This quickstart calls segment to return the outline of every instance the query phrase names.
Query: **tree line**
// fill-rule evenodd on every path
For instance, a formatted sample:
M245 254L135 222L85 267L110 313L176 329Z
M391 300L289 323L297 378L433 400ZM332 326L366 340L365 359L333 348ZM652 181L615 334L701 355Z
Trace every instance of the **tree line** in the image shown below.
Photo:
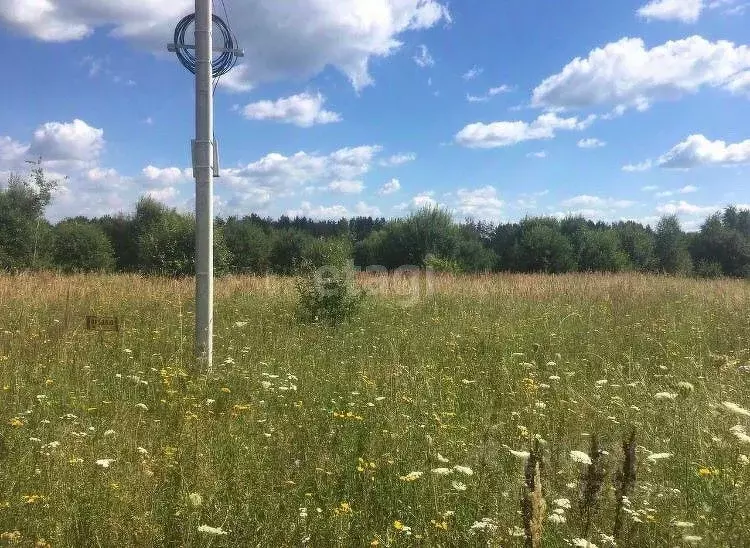
M556 273L637 271L709 277L727 276L750 278L750 211L729 207L708 217L697 232L685 233L676 216L664 216L654 228L631 221L609 223L595 222L576 215L562 219L550 217L529 217L517 222L496 224L468 219L458 224L446 210L426 208L399 219L360 217L335 221L315 220L303 217L271 219L252 214L241 218L235 216L215 219L215 273L292 274L300 262L313 265L339 264L351 259L360 269L375 265L388 269L411 265L452 273L499 271ZM133 213L90 218L76 216L51 225L45 218L45 211L52 199L55 182L47 179L41 166L26 177L11 175L5 188L0 190L0 271L55 270L65 272L132 272L157 275L185 276L194 274L195 220L192 215L181 213L146 196L139 200Z

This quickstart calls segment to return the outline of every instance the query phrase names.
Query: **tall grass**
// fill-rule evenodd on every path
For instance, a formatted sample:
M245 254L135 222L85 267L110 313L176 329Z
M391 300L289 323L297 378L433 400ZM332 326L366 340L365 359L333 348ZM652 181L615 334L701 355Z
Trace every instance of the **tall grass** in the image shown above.
M525 545L518 495L526 484L524 454L537 444L544 456L537 475L547 512L541 535L543 547L610 543L618 511L621 515L619 546L750 546L750 443L740 435L750 431L750 357L750 284L737 280L706 281L627 275L441 277L419 280L361 277L371 296L358 318L337 328L300 324L295 320L294 281L277 278L228 277L217 281L215 367L210 377L194 369L192 322L193 281L119 276L59 276L0 277L0 542L45 546L392 546ZM586 466L571 457L571 451L589 452L594 434L605 476L587 526L578 518ZM637 481L624 489L618 472L623 466L623 442L636 429ZM124 326L120 333L87 333L83 318L90 313L119 316Z

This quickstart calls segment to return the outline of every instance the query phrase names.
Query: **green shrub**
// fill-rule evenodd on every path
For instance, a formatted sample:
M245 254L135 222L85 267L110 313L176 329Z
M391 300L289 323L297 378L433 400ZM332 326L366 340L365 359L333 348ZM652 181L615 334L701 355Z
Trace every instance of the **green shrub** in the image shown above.
M365 295L363 291L357 287L351 262L341 265L329 265L316 268L310 260L304 260L298 268L296 284L298 295L297 318L304 323L320 323L330 325L338 325L352 318L359 310Z

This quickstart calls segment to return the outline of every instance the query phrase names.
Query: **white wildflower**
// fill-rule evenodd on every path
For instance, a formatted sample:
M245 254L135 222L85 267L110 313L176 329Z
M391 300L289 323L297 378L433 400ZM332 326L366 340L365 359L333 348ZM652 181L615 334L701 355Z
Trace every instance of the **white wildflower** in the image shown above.
M651 453L646 459L650 462L656 462L656 461L670 458L674 455L671 453Z
M140 453L138 454L144 455L144 456L148 454L148 452L145 448L141 447L138 447L137 450Z
M215 399L206 399L205 402L206 405L211 405L215 403Z
M271 388L272 388L273 384L270 382L265 380L260 382L263 388L267 390Z
M604 533L600 533L600 536L603 544L609 546L616 546L616 542L614 536L611 536Z
M693 535L687 535L683 536L682 540L687 543L694 544L699 542L703 539L702 538L701 536Z
M493 532L497 531L498 527L495 521L490 518L484 518L480 521L475 521L470 527L471 532L474 533L478 531L482 531Z
M509 535L513 537L525 537L525 530L522 528L518 526L513 526L513 528L508 530Z
M110 467L110 465L117 459L112 459L107 458L103 459L100 459L95 461L96 465L100 466L105 469Z
M437 468L430 470L433 474L445 476L449 475L453 473L452 469L448 468L440 467L442 468Z
M557 513L552 513L554 514L549 515L547 519L550 522L554 524L562 524L566 522L566 520L565 516Z
M738 463L743 466L747 466L750 462L750 457L747 456L749 455L741 454L738 457Z
M681 381L677 383L677 387L679 391L686 393L692 393L694 390L694 386L693 384L686 381Z
M467 487L464 483L457 481L452 481L451 486L457 491L466 491Z
M571 502L569 499L565 498L561 498L559 499L555 499L553 502L554 505L560 508L569 509L571 508Z
M234 323L235 327L241 328L246 326L249 323L246 321L237 321Z
M504 447L508 450L510 454L517 458L524 460L528 459L530 455L531 454L527 451L521 451L515 450L509 447L504 445Z
M599 388L603 387L604 386L609 383L608 379L600 379L595 382L595 386Z
M593 463L589 455L583 452L574 450L569 453L571 459L576 462L583 464L587 464L589 465Z
M742 425L736 425L729 429L731 433L741 442L750 444L750 435L748 435L745 429Z
M557 375L553 375L548 377L548 380L553 381L560 381L561 379L561 377Z
M106 431L103 433L104 437L108 437L116 435L116 433L114 430L110 429Z
M449 463L450 461L450 460L446 458L439 453L438 453L436 458L437 458L438 461L442 463Z
M593 543L592 543L585 539L579 538L573 538L571 542L574 547L579 548L597 548L597 546Z
M300 508L299 509L299 516L301 519L305 519L308 517L308 513L307 508L303 507L302 507Z
M453 467L453 470L459 473L469 476L473 475L473 471L470 467L457 465Z
M203 502L203 498L202 497L199 493L195 492L194 493L190 493L188 498L191 504L194 508L197 508L201 506Z
M228 535L228 532L223 530L221 527L213 527L206 525L202 525L197 528L199 532L217 536Z
M415 481L422 477L423 473L424 472L418 471L414 471L410 472L404 476L400 476L401 481L411 482Z
M682 528L690 528L694 527L694 523L685 521L676 521L671 524L675 527Z
M654 393L654 398L658 400L674 400L677 398L678 394L669 392L659 392L655 394Z
M148 411L148 407L143 403L139 403L135 405L135 407L144 411Z
M747 410L734 403L725 400L722 404L724 408L733 413L746 417L750 417L750 411Z

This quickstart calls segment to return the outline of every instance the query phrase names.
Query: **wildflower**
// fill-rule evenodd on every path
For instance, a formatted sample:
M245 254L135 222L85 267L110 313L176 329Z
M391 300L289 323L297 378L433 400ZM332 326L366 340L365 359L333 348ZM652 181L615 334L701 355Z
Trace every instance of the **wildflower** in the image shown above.
M246 321L237 321L234 323L235 327L241 328L246 326L249 323Z
M569 499L565 498L562 498L558 499L554 499L553 504L559 508L570 509L571 507L571 502Z
M437 458L438 461L442 463L449 463L450 461L439 453L438 453L436 458Z
M528 459L530 455L529 452L525 451L521 451L515 450L506 445L503 445L504 448L508 450L510 454L517 458L524 460Z
M681 521L677 521L672 523L673 526L680 528L690 528L694 527L694 523L690 522Z
M464 483L457 481L452 481L451 486L457 491L466 491L467 487Z
M135 405L135 407L144 411L148 411L148 407L144 404L143 403L139 403Z
M407 482L413 482L419 479L423 474L423 472L419 471L413 471L404 476L400 476L400 480Z
M351 506L348 502L342 501L338 507L334 509L334 513L336 516L343 515L348 515L352 514L352 510Z
M453 469L447 468L441 467L443 468L437 468L430 470L433 474L445 476L449 475L453 473Z
M600 379L595 382L595 386L599 388L603 387L604 386L609 383L608 379Z
M18 428L23 427L25 424L22 419L18 418L19 417L15 417L9 421L8 424L13 427Z
M730 432L741 442L745 443L750 444L750 435L748 435L745 429L742 425L736 425L730 428Z
M747 417L750 417L750 411L743 408L738 405L728 401L725 401L721 404L729 411L736 414Z
M261 381L261 384L264 389L268 389L272 388L273 384L271 382L264 380L265 381Z
M554 524L562 524L566 522L566 519L564 515L554 513L550 515L549 515L547 519L550 522Z
M203 502L202 496L199 493L195 492L194 493L190 493L188 498L191 504L194 508L197 508L201 506Z
M110 467L110 465L117 459L112 459L106 458L104 459L100 459L96 461L95 460L96 465L100 466L105 469Z
M108 437L116 435L116 433L114 430L110 429L106 431L103 433L104 437Z
M611 536L604 533L600 533L600 536L604 545L612 546L616 546L616 542L614 536Z
M213 527L206 525L202 525L197 528L199 532L217 536L228 535L228 532L223 530L221 527Z
M509 529L508 530L508 534L512 537L525 537L526 534L524 529L518 526L513 526L513 528Z
M678 397L676 393L666 392L659 392L655 394L654 393L654 398L658 400L674 400Z
M561 377L557 375L552 375L547 378L551 381L560 381L561 379Z
M593 463L589 455L583 452L579 451L570 451L569 455L571 459L575 462L583 464L587 464L589 465Z
M42 440L38 438L34 437L30 437L29 440L30 441L36 443L40 443Z
M123 349L123 352L127 354L132 354L133 351L131 349L127 348Z
M684 394L692 393L694 390L694 385L688 382L684 381L681 381L677 383L677 387L680 392Z
M651 453L646 459L650 462L656 462L656 461L670 458L674 455L671 453Z
M579 538L573 538L571 542L574 547L579 548L597 548L597 546L593 543L592 543L585 539Z
M226 387L222 387L221 390L221 392L228 394L232 393L231 392L230 388Z
M145 448L141 447L138 447L137 450L139 453L140 454L144 456L148 454L148 452Z
M469 476L473 475L473 471L470 467L457 465L453 467L454 472L455 471Z
M701 536L691 535L686 535L681 539L685 542L691 544L700 542L703 538Z
M495 521L489 518L482 518L482 520L474 522L470 527L470 531L473 533L480 531L494 532L498 530L498 526Z
M744 454L740 454L738 457L738 463L742 466L747 466L750 462L750 457Z
M307 508L303 507L302 507L300 508L299 509L299 516L301 519L305 519L308 517L308 513Z
M443 520L439 521L435 520L431 520L431 523L435 528L440 530L447 531L448 527L448 525L447 521Z
M698 471L698 475L701 477L708 477L717 476L720 474L719 470L715 468L701 467Z
M0 540L8 542L8 544L16 544L20 543L22 536L21 531L15 530L11 532L4 532L0 534Z

